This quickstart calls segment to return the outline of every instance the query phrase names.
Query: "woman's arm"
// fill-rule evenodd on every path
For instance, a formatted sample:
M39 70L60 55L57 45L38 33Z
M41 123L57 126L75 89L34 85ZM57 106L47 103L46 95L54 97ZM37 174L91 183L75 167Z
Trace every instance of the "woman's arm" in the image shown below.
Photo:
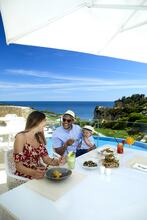
M49 165L53 166L57 166L65 164L66 160L65 157L62 156L58 159L51 158L48 156L43 156L42 158L44 163L47 164L47 168Z
M51 165L52 166L58 166L59 164L59 160L57 159L51 158L48 156L43 156L42 158L44 163L48 165L47 166Z

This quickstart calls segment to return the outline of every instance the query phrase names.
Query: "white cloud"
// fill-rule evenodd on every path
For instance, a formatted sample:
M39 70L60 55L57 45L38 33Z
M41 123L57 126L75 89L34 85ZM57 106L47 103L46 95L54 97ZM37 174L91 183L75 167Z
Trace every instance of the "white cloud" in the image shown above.
M65 96L66 98L69 92L70 95L74 95L79 93L79 97L83 97L82 91L87 97L90 92L90 94L94 93L101 92L108 94L108 92L118 90L130 91L136 89L134 90L143 89L147 89L147 79L128 79L124 80L110 79L101 78L97 77L73 76L62 74L57 74L52 72L21 69L6 69L5 72L12 74L24 76L31 76L35 78L36 79L42 78L43 83L39 83L33 80L29 83L23 79L22 78L23 82L19 83L21 82L0 81L0 89L3 93L4 90L10 93L22 94L22 97L28 96L28 94L32 96L32 97L36 95L37 93L37 96L44 96L46 94L52 95L52 98L57 93L58 97L63 94L63 101Z
M47 78L51 77L49 75L49 72L38 71L32 70L18 69L7 69L5 70L8 74L9 73L17 75L31 76L36 77Z
M147 81L143 80L125 80L121 81L115 80L107 81L102 79L100 80L94 81L86 80L80 81L80 80L75 82L74 80L70 82L65 80L65 82L47 83L22 83L4 82L0 81L0 89L6 89L10 90L11 89L15 90L32 89L36 90L41 89L40 92L40 94L42 89L54 90L62 92L67 91L99 91L104 90L106 91L112 89L110 90L119 89L132 89L137 88L135 89L142 88L147 88Z
M75 83L80 82L77 84L81 85L85 85L83 84L87 83L90 85L113 85L111 86L118 85L125 85L123 86L130 85L138 85L147 84L147 79L141 79L143 80L138 79L134 80L133 79L121 80L107 79L95 77L90 77L82 76L84 77L71 76L60 74L60 75L53 72L43 71L30 70L20 69L8 69L4 70L8 73L11 73L17 75L31 76L39 78L48 78L56 80L61 80L66 82L62 83L58 83L61 84L59 85L69 83L69 81L74 84Z

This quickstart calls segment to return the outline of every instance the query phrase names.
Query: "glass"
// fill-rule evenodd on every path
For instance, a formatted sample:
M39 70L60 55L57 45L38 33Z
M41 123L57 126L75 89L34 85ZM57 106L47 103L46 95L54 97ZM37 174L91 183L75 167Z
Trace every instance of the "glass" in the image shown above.
M124 150L124 146L123 143L118 143L117 146L117 153L119 154L123 154Z
M75 167L75 162L76 158L75 157L75 153L73 152L69 152L67 156L67 164L69 169L74 169Z

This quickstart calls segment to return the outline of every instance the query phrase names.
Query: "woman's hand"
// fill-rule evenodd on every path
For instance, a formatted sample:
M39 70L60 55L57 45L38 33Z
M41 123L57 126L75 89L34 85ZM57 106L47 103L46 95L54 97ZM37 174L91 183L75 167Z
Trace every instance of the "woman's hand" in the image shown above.
M58 159L59 166L60 165L64 165L66 162L66 157L62 156Z
M44 176L46 171L47 170L38 168L34 170L33 170L32 174L32 178L35 179L42 179Z
M55 166L64 165L66 162L66 158L62 156L58 159L54 159L53 157L51 164L49 165Z

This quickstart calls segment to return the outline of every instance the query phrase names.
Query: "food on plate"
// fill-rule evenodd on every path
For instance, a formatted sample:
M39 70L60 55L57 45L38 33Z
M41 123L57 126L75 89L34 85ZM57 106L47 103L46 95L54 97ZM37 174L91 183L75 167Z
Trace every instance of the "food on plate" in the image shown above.
M83 166L88 167L97 167L97 163L96 163L91 160L87 161L86 160L83 164Z
M57 179L61 179L60 178L62 175L62 173L57 170L55 170L52 174L53 177Z
M101 153L113 153L114 151L112 148L108 147L104 148L102 151L101 149Z
M119 160L116 159L114 155L115 154L108 154L110 155L106 155L104 159L102 161L102 165L106 167L107 168L115 168L119 167Z

